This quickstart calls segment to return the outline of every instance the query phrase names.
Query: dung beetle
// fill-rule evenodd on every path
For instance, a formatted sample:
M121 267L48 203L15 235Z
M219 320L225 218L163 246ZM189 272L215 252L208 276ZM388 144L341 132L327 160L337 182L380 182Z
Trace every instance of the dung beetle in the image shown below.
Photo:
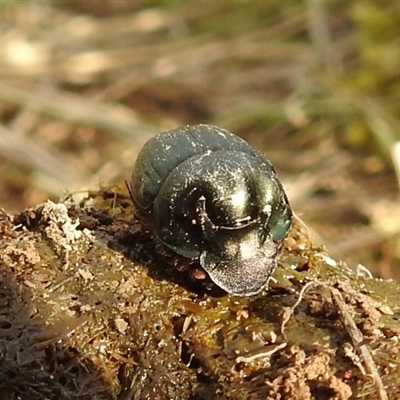
M276 266L276 259L282 242L291 227L292 213L287 197L271 163L263 155L244 140L230 132L215 126L202 124L182 127L158 134L147 142L139 153L133 168L130 191L134 202L139 210L147 214L154 224L156 234L163 243L175 252L185 257L198 260L213 282L228 293L239 296L248 296L260 293Z

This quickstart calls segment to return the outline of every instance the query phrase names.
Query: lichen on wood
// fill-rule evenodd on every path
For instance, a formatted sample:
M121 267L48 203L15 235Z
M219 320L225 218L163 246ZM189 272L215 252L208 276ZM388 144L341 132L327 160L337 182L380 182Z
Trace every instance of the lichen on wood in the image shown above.
M287 239L277 268L267 290L257 296L241 298L206 290L202 283L192 281L188 273L178 265L185 263L162 246L141 221L136 218L129 197L119 188L89 193L87 198L79 203L66 201L56 204L48 202L14 216L3 213L0 223L2 237L0 243L0 398L29 400L116 399L238 399L394 399L400 397L399 338L399 286L395 283L357 274L329 257L325 249L312 244L303 226L296 221Z

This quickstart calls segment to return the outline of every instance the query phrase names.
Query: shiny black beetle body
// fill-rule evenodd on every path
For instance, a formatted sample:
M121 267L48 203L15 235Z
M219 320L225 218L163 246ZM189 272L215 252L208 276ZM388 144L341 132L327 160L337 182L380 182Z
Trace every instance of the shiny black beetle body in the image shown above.
M196 124L161 133L148 141L139 154L133 168L131 186L132 196L138 208L146 212L153 220L156 232L161 241L177 253L186 257L199 259L201 265L214 283L229 293L241 296L249 296L261 291L276 266L276 258L282 241L291 226L292 214L287 198L271 163L245 141L232 133L214 126Z

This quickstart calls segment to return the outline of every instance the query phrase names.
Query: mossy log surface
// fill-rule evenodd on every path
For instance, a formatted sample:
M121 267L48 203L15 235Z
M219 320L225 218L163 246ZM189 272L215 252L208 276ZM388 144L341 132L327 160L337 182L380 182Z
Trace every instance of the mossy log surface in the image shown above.
M3 214L0 222L1 238L0 261L1 274L0 297L0 398L5 400L82 399L246 399L400 399L399 317L400 287L395 283L356 273L330 258L324 249L313 245L300 223L295 223L286 241L276 270L266 291L254 297L239 298L205 288L202 282L194 282L182 266L184 262L163 248L136 218L129 198L118 190L102 190L91 194L82 202L47 203L14 216Z

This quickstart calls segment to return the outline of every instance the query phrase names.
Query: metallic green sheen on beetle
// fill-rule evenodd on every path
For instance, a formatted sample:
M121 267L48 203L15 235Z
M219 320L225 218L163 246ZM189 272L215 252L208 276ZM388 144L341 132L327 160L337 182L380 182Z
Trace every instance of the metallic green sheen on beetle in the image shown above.
M156 234L164 244L180 255L198 260L213 282L230 294L241 296L255 295L262 290L276 266L276 259L283 240L291 226L292 212L286 195L271 163L259 152L242 139L226 130L211 125L196 125L183 127L161 133L148 141L139 153L133 168L131 187L133 199L139 209L147 213L154 223Z

